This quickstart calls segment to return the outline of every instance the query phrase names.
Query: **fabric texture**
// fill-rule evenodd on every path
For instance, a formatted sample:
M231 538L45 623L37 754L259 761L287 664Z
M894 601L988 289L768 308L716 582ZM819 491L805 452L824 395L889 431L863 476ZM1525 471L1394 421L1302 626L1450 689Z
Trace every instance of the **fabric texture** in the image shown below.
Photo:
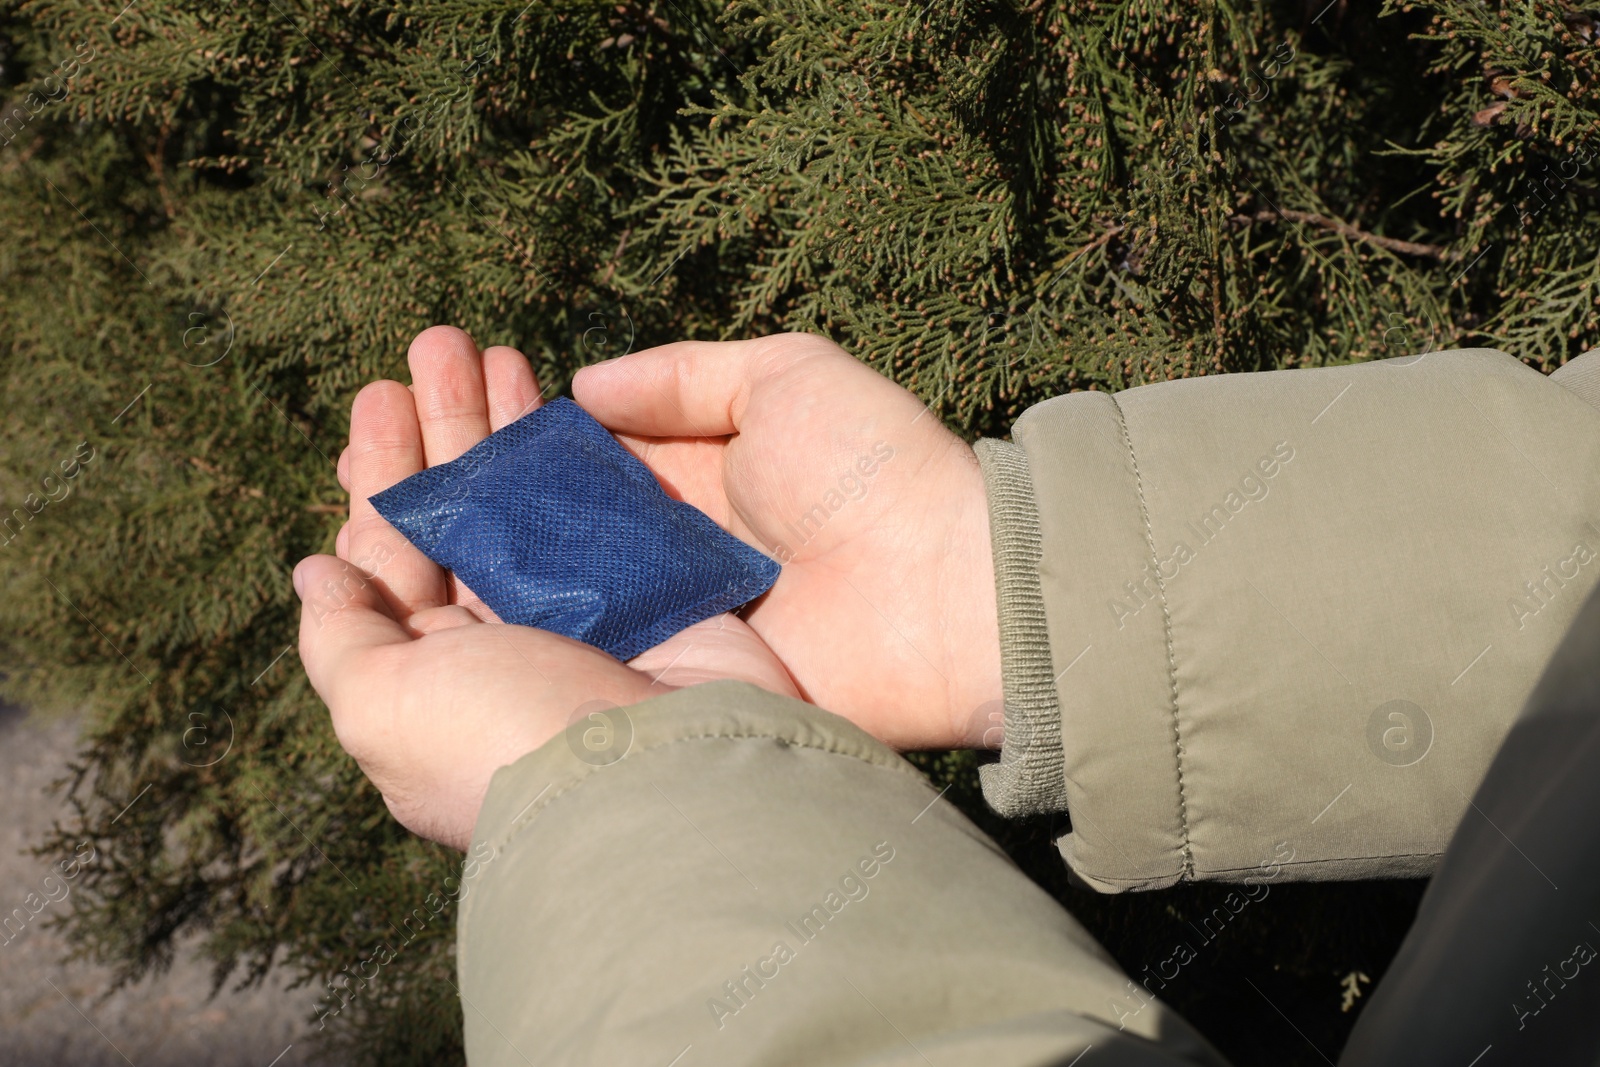
M770 589L779 574L778 563L719 528L705 513L668 496L651 472L578 405L562 397L501 429L452 462L428 468L371 498L377 510L430 559L453 572L506 623L536 627L584 641L625 661L698 621L741 606Z
M999 765L1038 769L1040 782L984 778L994 806L1015 813L1019 797L1052 811L1062 781L1073 830L1057 842L1074 873L1102 892L1155 888L1186 880L1246 881L1270 864L1284 881L1430 874L1478 783L1600 570L1600 413L1575 389L1582 366L1554 382L1501 351L1463 350L1337 367L1213 376L1052 398L1022 414L1012 431L1032 487L1036 517L995 499L1015 495L1019 466L985 462L997 548L1007 543L1005 528L1037 525L1043 628L1028 596L1000 598L1004 641L1048 642L1062 748L1061 769L1026 753ZM1031 750L1050 728L1036 725L1015 740ZM1017 674L1007 672L1007 712L1019 702ZM996 555L1002 584L1012 564Z
M478 820L470 854L478 864L460 899L457 948L467 1059L475 1067L611 1067L618 1064L791 1067L1040 1067L1071 1064L1220 1067L1221 1059L1188 1025L1125 974L1082 927L902 758L841 717L743 683L715 681L605 713L617 741L602 761L584 746L584 722L495 774Z
M1066 810L1060 711L1056 701L1055 679L1039 576L1041 541L1026 452L1011 442L981 440L974 446L987 488L1001 637L1004 731L999 761L979 767L986 800L1000 815L1013 816Z

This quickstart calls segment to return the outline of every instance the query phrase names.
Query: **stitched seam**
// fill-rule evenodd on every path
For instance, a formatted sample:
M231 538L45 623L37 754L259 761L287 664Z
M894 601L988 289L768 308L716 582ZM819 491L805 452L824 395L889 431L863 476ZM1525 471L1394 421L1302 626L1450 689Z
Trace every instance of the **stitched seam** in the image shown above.
M912 766L899 759L899 765L874 759L833 746L802 742L768 732L740 732L714 731L671 738L627 753L618 763L683 742L726 739L735 740L760 740L780 742L793 747L810 749L829 754L855 759L865 764L926 781ZM585 783L595 772L591 771L578 776L546 797L522 815L521 820L506 830L499 843L505 847L528 826L540 812L559 798Z
M1179 714L1179 698L1171 617L1159 560L1137 460L1121 406L1114 394L1107 394L1114 408L1133 472L1140 511L1162 613L1171 699L1173 734L1181 833L1182 879L1193 880L1194 865L1187 811L1187 795L1183 760L1184 756Z

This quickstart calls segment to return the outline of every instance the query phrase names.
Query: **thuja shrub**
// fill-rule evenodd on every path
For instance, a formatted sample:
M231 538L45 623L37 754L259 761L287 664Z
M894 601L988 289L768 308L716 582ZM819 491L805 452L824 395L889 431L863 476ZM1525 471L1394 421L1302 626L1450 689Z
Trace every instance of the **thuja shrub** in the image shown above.
M1025 405L1054 394L1221 372L1315 366L1484 343L1547 370L1599 342L1595 19L1555 3L1298 4L833 0L829 4L298 0L0 0L0 384L9 427L0 451L0 621L5 695L37 706L87 708L85 747L68 785L73 814L41 848L56 859L94 847L64 918L78 942L132 979L169 961L177 935L200 931L219 983L288 968L308 1016L352 1063L439 1063L459 1059L460 1006L451 983L451 926L462 858L407 837L337 747L294 656L293 561L331 546L344 503L333 472L353 392L368 379L401 375L407 339L437 321L528 351L551 395L584 363L667 340L817 330L919 394L958 433L1000 433ZM1330 1054L1353 1018L1339 991L1379 975L1415 901L1415 886L1283 890L1241 915L1204 978L1175 980L1164 994L1243 1063L1315 1058L1269 1009L1215 975L1253 974ZM922 761L1135 971L1169 946L1171 925L1210 906L1202 888L1104 901L1068 886L1048 840L1066 827L989 821L973 787L970 755Z

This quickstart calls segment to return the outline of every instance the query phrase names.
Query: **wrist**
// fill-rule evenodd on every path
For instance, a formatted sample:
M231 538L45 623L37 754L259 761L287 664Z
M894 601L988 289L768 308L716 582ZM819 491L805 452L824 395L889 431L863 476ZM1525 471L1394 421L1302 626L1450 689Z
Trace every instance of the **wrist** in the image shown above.
M954 624L947 630L947 677L950 747L999 748L1003 734L1003 692L1000 631L992 540L987 493L978 460L972 449L963 442L959 446L964 456L955 490L956 523L947 544L946 591L944 600Z

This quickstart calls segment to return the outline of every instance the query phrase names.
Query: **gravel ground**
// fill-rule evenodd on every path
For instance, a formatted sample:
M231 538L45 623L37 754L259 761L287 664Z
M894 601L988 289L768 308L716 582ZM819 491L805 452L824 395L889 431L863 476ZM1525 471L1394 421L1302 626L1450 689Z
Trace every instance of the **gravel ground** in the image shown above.
M42 927L55 905L48 907L8 943L0 943L0 1064L4 1067L122 1067L295 1067L312 1062L311 1028L306 1024L310 998L304 989L288 994L277 981L242 993L225 989L212 999L207 963L183 950L169 972L107 996L111 971L85 962L64 962L71 943L59 932ZM38 892L52 865L25 852L65 810L59 796L46 792L75 750L78 722L66 719L45 719L0 704L0 861L0 916L11 914L30 892Z

